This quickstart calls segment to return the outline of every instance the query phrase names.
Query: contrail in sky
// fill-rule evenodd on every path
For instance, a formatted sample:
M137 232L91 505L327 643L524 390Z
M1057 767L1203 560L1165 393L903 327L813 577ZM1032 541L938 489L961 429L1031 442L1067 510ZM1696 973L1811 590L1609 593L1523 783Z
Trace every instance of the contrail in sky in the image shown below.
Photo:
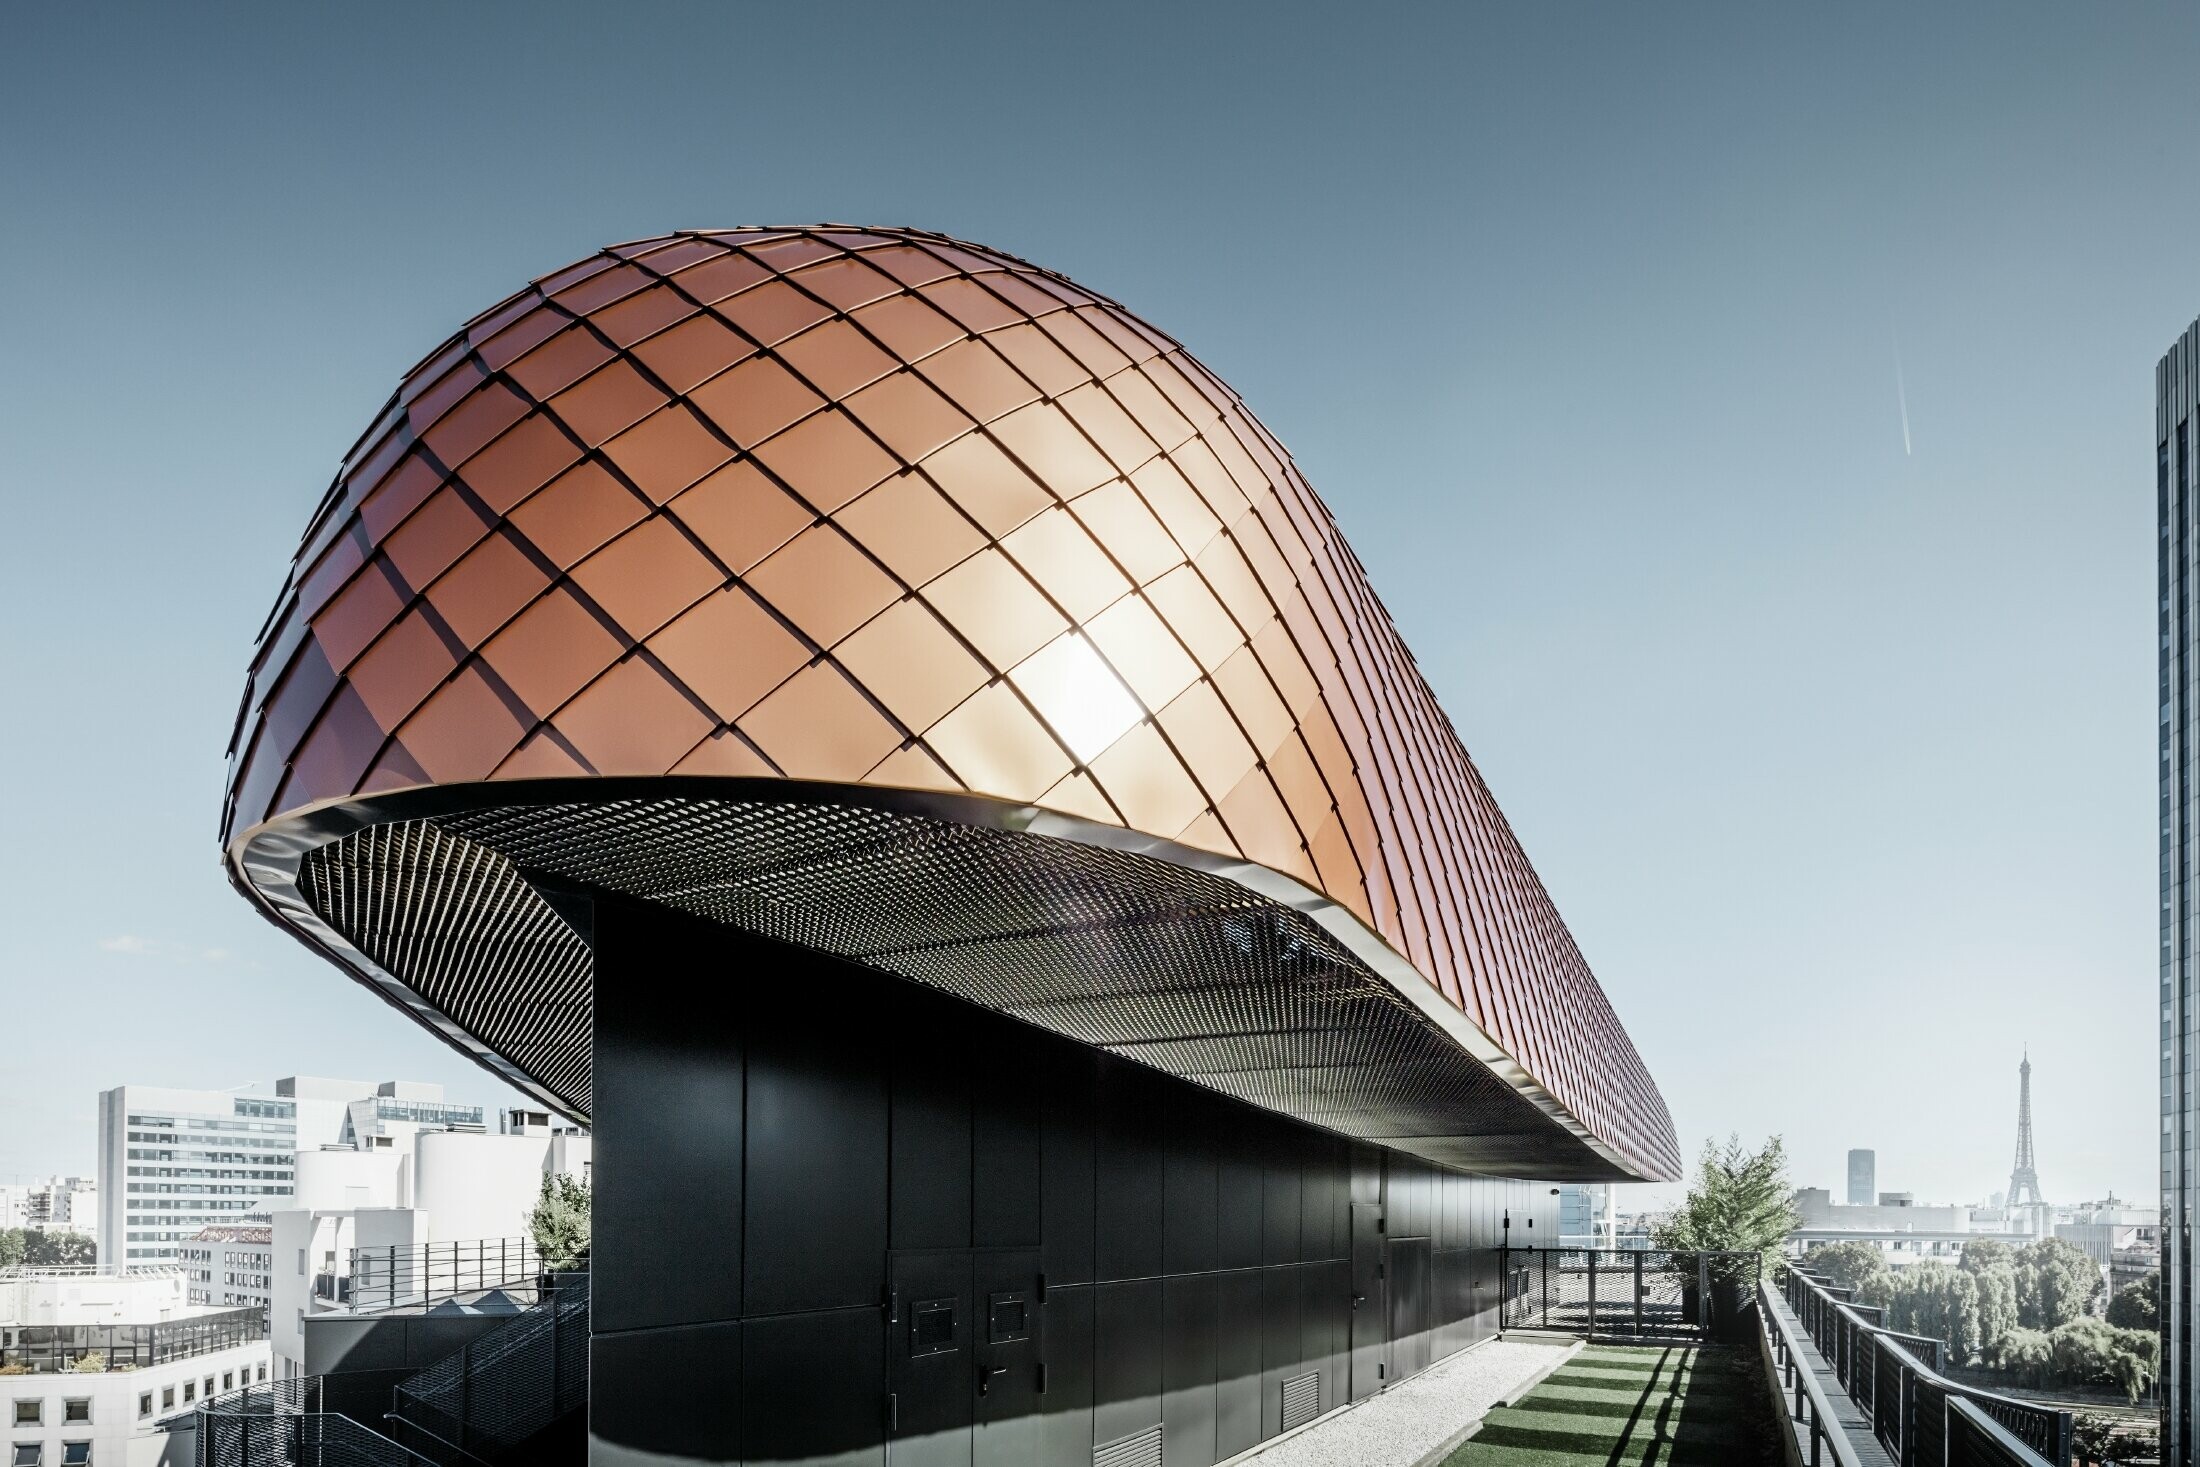
M1899 343L1896 339L1894 350L1898 397L1905 451L1905 456L1912 456L1911 434L1907 413L1906 394L1899 352Z

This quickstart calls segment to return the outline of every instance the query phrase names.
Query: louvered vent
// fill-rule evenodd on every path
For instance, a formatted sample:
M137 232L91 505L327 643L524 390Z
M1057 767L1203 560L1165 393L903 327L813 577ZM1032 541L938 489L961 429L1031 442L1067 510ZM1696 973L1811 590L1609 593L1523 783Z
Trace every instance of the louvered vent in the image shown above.
M1290 1430L1314 1420L1320 1413L1320 1372L1316 1370L1288 1379L1282 1383L1282 1430Z
M1162 1427L1158 1424L1143 1431L1097 1447L1094 1453L1094 1467L1162 1467Z

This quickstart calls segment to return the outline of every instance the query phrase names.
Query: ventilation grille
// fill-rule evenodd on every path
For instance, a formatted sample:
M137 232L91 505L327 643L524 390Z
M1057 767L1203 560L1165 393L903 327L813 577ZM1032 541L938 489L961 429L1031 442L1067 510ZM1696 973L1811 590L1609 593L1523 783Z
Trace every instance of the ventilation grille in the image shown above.
M1163 1428L1158 1424L1140 1432L1096 1447L1093 1459L1094 1467L1162 1467Z
M529 883L539 877L617 893L884 970L1286 1116L1348 1136L1382 1141L1444 1164L1554 1177L1609 1175L1607 1167L1430 1022L1309 917L1234 882L1148 856L1056 838L862 806L680 798L499 806L362 829L308 855L299 888L328 924L457 1027L527 1072L582 1119L589 1114L593 954Z
M1321 1372L1316 1370L1285 1380L1282 1384L1282 1430L1290 1430L1312 1421L1320 1414L1320 1388Z

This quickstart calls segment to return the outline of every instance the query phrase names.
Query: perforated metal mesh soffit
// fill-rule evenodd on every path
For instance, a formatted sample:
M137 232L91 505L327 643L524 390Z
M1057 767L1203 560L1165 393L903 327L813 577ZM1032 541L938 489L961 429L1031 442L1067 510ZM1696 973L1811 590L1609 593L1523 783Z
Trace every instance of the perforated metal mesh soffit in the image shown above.
M554 274L484 314L420 365L351 454L314 518L263 635L238 720L224 833L240 883L294 927L312 920L259 878L254 851L304 841L299 814L396 790L545 779L731 775L980 797L1153 837L1175 850L1272 873L1350 917L1490 1044L1508 1081L1640 1176L1678 1170L1671 1124L1650 1077L1332 522L1281 448L1229 390L1165 335L1061 277L979 247L918 231L823 228L683 233L620 246ZM462 1043L500 1015L570 1038L586 1020L572 971L554 967L451 990L464 1012L408 1005ZM1006 903L1033 880L943 837L932 880L989 881ZM984 957L997 967L1060 963L1042 926ZM1065 1015L1123 976L1053 970Z

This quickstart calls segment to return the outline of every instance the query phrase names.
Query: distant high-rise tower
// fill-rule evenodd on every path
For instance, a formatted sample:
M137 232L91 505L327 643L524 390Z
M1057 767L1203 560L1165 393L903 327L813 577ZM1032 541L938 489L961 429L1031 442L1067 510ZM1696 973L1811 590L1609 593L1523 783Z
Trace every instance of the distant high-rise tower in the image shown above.
M2017 1148L2008 1197L2008 1208L2044 1205L2035 1170L2030 1098L2030 1081L2031 1069L2027 1051L2020 1065L2020 1101Z
M1849 1205L1874 1205L1876 1198L1876 1154L1871 1149L1853 1149L1848 1152L1847 1173L1847 1201Z
M2200 914L2200 885L2194 884L2195 839L2200 837L2200 649L2200 497L2193 461L2193 433L2200 407L2200 321L2186 330L2158 364L2156 440L2159 720L2159 997L2148 1022L2158 1024L2161 1096L2161 1460L2169 1467L2193 1467L2196 1391L2191 1354L2196 1311L2192 1275L2194 1147L2200 1135L2195 1078L2195 972L2200 954L2194 933Z

